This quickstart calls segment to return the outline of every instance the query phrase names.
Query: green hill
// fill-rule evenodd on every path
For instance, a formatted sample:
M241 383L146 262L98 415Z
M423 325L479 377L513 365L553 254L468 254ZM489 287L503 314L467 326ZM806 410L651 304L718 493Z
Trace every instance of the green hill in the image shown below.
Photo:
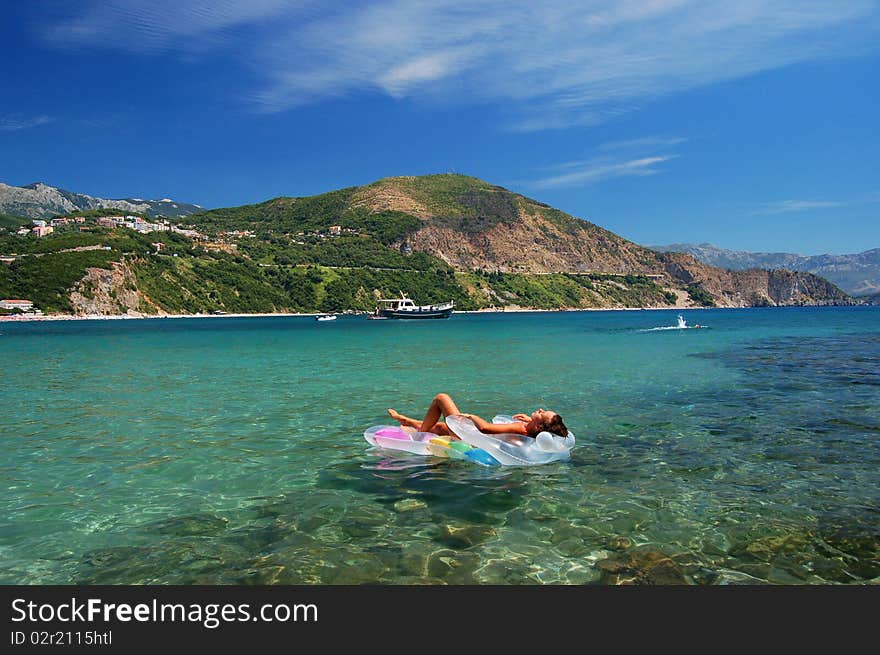
M165 313L371 311L379 298L405 292L420 303L455 300L458 310L516 307L545 309L603 307L731 306L849 302L846 296L824 281L808 274L773 275L724 271L701 264L688 255L655 253L592 224L495 185L462 175L432 175L420 177L398 177L309 197L281 197L256 204L201 212L182 219L202 236L193 239L175 232L138 233L125 228L103 229L95 225L102 211L86 212L88 233L67 225L45 238L0 233L0 253L17 253L17 260L0 267L0 295L33 299L44 312L160 314Z
M23 217L0 213L0 228L10 229L14 230L24 225L28 225L32 222L28 219Z

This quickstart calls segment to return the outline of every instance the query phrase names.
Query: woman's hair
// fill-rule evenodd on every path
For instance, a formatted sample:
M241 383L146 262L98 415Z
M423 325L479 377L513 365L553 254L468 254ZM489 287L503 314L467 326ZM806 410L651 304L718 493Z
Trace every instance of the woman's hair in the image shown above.
M562 417L558 414L554 414L553 418L545 421L542 427L544 431L547 431L564 438L568 436L568 430L563 421Z

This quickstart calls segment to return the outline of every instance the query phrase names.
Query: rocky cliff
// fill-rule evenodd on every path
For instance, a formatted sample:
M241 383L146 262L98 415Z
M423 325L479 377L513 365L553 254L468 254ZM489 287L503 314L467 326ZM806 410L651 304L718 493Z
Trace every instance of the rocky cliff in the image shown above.
M735 271L713 267L700 262L690 255L682 253L670 253L659 256L665 271L671 278L689 286L695 285L710 295L717 306L728 307L811 305L831 305L852 304L852 299L840 289L826 280L810 273L798 272L779 269L770 270L758 269Z
M70 292L70 303L75 316L98 315L119 315L142 316L142 296L137 287L137 281L132 271L124 262L112 262L109 269L99 268L88 268L85 275Z

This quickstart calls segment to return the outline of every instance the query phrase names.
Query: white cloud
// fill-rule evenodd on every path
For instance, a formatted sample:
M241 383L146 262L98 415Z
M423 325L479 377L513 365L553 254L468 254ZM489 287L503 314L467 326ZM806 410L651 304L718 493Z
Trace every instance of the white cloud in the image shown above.
M404 95L410 87L426 82L441 79L455 73L462 60L461 54L453 52L439 52L414 59L394 68L379 78L379 85L393 96L398 97Z
M544 189L586 185L612 178L634 176L645 176L652 175L662 172L655 167L661 163L674 159L676 155L646 157L623 161L606 161L598 160L582 162L569 162L558 166L569 171L532 181L527 185L539 189Z
M546 0L537 4L531 0L379 0L361 5L300 0L113 0L71 4L68 19L54 22L44 33L55 44L115 48L156 53L217 51L253 66L256 86L247 96L264 111L275 111L359 92L382 92L396 98L438 100L465 103L495 103L509 109L515 129L531 130L603 122L662 96L803 61L861 53L877 46L880 11L873 0L736 0Z
M622 177L640 177L654 175L663 172L660 164L678 158L678 154L669 151L670 147L685 143L689 139L679 136L656 135L602 143L594 148L595 155L585 159L558 163L537 169L546 173L543 177L523 182L524 186L539 189L543 189L590 185L605 180Z
M806 200L785 200L771 203L766 203L754 211L753 214L766 215L788 213L840 207L846 205L847 203L840 201Z
M43 28L43 36L47 42L62 45L83 45L150 53L197 47L200 40L207 39L220 46L218 39L227 30L273 21L293 19L315 2L303 0L146 0L69 0L68 15Z
M646 148L669 147L680 144L688 140L684 137L670 136L651 136L604 143L599 145L596 149L600 151L622 151Z
M5 116L0 116L0 131L16 131L36 127L53 121L50 117L44 115L32 117L25 117L14 115L9 115Z

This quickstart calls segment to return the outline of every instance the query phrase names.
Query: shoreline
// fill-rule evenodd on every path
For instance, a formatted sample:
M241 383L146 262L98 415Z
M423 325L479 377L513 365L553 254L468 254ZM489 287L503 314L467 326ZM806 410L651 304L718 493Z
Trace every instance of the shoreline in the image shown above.
M225 314L180 314L140 315L119 314L111 315L86 315L52 314L37 316L0 316L0 323L5 322L61 321L106 320L140 320L163 319L229 318L260 317L270 317L274 316L285 317L317 317L326 313L227 313Z
M248 313L133 315L124 314L108 315L85 315L53 314L38 316L0 316L0 324L24 322L106 320L142 320L165 319L201 319L284 317L297 317L302 318L315 317L331 314L343 317L348 316L367 316L370 312L359 312L351 314L327 312L301 313L277 312L273 313ZM689 307L673 306L671 307L608 307L586 308L536 309L525 308L458 310L454 314L483 314L573 312L645 311L682 311L732 309L754 309L763 307ZM825 305L809 305L809 307L822 307ZM798 304L791 307L804 307Z

